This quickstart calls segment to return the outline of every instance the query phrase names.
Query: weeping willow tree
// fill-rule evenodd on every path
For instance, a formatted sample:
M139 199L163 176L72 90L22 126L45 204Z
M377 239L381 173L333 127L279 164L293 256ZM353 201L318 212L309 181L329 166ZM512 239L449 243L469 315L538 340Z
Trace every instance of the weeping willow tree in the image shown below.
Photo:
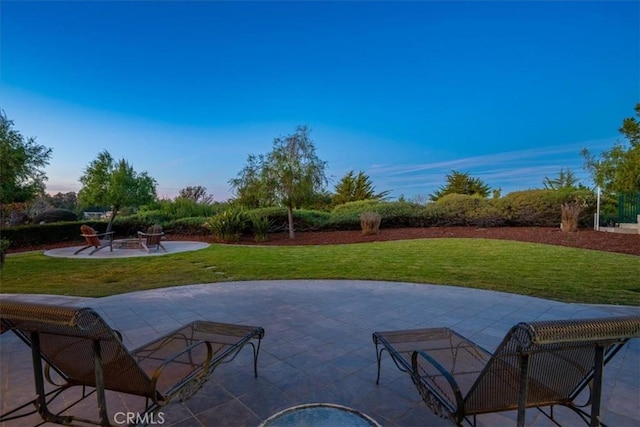
M274 139L272 151L265 155L250 155L244 168L239 172L237 177L229 181L236 193L239 203L251 206L266 206L276 204L286 206L288 215L289 235L291 239L295 238L293 216L293 210L312 200L318 193L322 192L327 183L325 173L326 163L317 156L315 146L309 135L310 131L307 126L298 126L293 134Z

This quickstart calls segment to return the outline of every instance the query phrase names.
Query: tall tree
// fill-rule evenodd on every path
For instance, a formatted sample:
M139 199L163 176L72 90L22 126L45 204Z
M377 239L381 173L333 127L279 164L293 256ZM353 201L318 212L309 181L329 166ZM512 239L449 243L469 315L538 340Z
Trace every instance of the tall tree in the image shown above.
M490 192L491 187L484 183L481 179L472 177L467 173L462 173L454 170L451 174L446 175L447 184L441 187L430 196L431 201L436 201L446 195L451 194L455 194L478 195L487 198Z
M570 168L565 169L561 169L556 178L550 178L546 176L543 181L543 185L545 189L552 190L560 190L570 188L576 188L580 181L576 178L575 174Z
M640 121L633 117L623 119L622 126L617 130L626 138L626 142L617 141L611 149L601 153L599 158L592 155L587 148L583 149L582 154L585 159L585 169L590 172L594 181L607 194L631 192L640 192ZM640 117L640 103L635 105L636 116Z
M287 136L274 139L272 151L266 155L255 156L251 154L248 158L247 164L239 173L236 179L229 180L240 200L260 205L272 200L286 206L288 214L289 238L294 239L293 210L306 202L313 200L314 196L323 190L327 182L325 174L326 162L320 160L316 154L315 146L309 135L310 129L306 126L298 126L293 134Z
M0 204L23 202L28 202L43 194L47 178L43 169L49 162L51 155L52 149L36 143L33 137L26 138L18 131L13 128L14 123L6 117L4 111L0 110Z
M123 159L117 162L112 157L106 150L98 154L97 158L89 164L80 180L83 186L78 194L78 201L85 206L94 205L103 206L107 205L111 207L112 213L106 231L111 231L114 219L121 208L126 207L136 207L154 201L156 197L156 181L145 172L137 173L129 163Z
M72 211L76 210L77 206L77 194L74 192L69 192L65 193L59 192L52 196L47 194L46 193L44 197L47 201L52 207L60 209L64 209Z
M186 199L197 203L210 204L214 201L213 195L208 194L205 187L199 186L191 187L193 186L189 186L180 190L179 193L178 198Z
M389 194L389 191L385 191L380 193L376 193L373 184L368 176L362 170L356 176L353 170L345 175L335 186L335 193L333 199L334 204L342 204L354 201L376 199L378 200L383 199Z

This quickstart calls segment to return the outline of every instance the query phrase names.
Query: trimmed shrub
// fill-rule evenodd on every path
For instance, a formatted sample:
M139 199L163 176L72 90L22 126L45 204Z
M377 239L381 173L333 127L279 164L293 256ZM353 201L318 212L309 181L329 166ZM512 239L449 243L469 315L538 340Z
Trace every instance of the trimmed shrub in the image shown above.
M332 215L327 212L312 210L297 209L293 211L295 231L311 231L325 229ZM251 210L251 215L266 216L269 220L271 224L271 231L283 231L287 229L288 225L288 216L286 207L271 207L267 208L260 208Z
M497 199L489 199L475 195L449 194L439 199L435 204L440 208L439 215L439 223L443 226L477 226L481 227L500 226L507 224L504 213Z
M579 217L579 224L591 224L595 205L593 192L587 189L566 189L564 190L529 190L510 193L504 199L504 208L507 225L526 226L543 226L558 227L561 222L561 204L570 202L578 201L585 206Z
M359 215L361 213L374 210L380 205L385 203L381 201L376 199L372 199L368 200L364 200L349 202L335 206L331 212L337 214L355 213Z
M183 218L172 221L168 223L163 227L166 234L198 235L205 235L211 233L211 231L206 224L208 218L204 217L192 217L188 218Z
M73 212L69 210L63 209L50 209L45 211L34 217L32 221L34 224L49 223L62 222L77 221L78 219L77 215Z

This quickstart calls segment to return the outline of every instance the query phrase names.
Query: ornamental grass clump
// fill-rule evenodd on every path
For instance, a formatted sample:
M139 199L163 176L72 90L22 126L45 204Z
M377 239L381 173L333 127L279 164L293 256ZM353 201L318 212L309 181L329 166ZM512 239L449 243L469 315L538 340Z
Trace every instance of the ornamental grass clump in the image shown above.
M207 221L206 225L213 233L214 237L226 243L238 243L242 234L247 225L248 218L246 212L242 209L228 209L212 217Z
M272 223L267 215L258 215L254 214L250 216L250 218L254 235L255 242L264 242L268 240L268 234L272 227Z
M578 230L578 225L580 213L582 212L584 206L585 205L577 201L571 201L561 205L561 230L564 232L574 232Z
M379 233L379 229L381 222L381 216L376 212L363 212L360 216L360 222L363 235L374 235Z

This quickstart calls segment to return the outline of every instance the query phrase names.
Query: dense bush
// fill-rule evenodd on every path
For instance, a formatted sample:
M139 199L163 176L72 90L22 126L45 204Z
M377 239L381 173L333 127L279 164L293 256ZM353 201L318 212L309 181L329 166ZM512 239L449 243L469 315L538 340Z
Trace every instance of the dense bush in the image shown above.
M2 229L2 237L12 241L11 248L16 248L44 244L54 244L68 242L82 241L80 234L80 226L85 222L63 222L48 224L42 224L26 225ZM102 228L91 222L90 226L97 230L104 231L106 228L106 222Z
M432 208L437 215L437 224L443 226L477 226L481 227L502 226L506 224L506 220L504 216L503 205L497 201L500 199L488 199L475 195L449 194L439 199Z
M428 223L428 216L424 206L412 203L404 202L389 202L374 200L361 201L351 202L335 207L332 211L325 226L329 229L340 230L358 229L360 226L360 215L365 212L376 212L381 215L383 225L390 228L399 227L415 227L433 225Z
M62 222L77 221L78 219L77 215L73 212L69 210L63 209L49 209L35 216L32 221L34 224L49 223Z
M380 215L382 228L445 226L469 226L480 227L503 226L544 226L559 227L561 220L561 204L574 202L586 207L579 216L579 226L591 225L595 204L595 196L588 189L574 190L533 190L514 192L502 198L488 199L475 196L452 194L425 205L405 202L390 202L374 200L351 202L336 207L330 212L298 209L294 211L294 226L297 231L330 230L361 230L360 215L366 212L375 212ZM166 234L205 235L217 229L216 233L223 240L236 241L243 235L253 234L259 239L263 239L266 232L285 232L288 223L286 207L275 207L255 209L242 213L229 207L213 215L176 218L160 205L156 205L156 209L145 209L134 215L117 217L112 228L117 238L130 237L156 223L161 224ZM57 243L67 241L81 241L79 227L83 222L74 222L2 228L2 236L12 241L12 247ZM88 224L98 231L104 233L107 223L103 221L93 221ZM256 217L253 223L249 220Z
M140 213L144 213L150 211L158 211L170 219L176 219L192 217L210 217L220 212L226 208L226 204L220 203L215 203L211 204L205 203L199 203L189 199L182 198L178 198L174 200L160 200L144 206L140 208Z
M580 218L581 225L589 224L592 220L595 205L593 192L586 189L574 190L576 189L568 189L566 190L531 190L515 192L508 194L504 199L504 214L507 221L507 225L526 226L553 226L558 227L561 222L561 210L560 206L564 203L580 200L589 206L582 211Z
M165 234L196 235L205 235L210 233L211 231L206 224L208 218L202 217L193 217L191 218L184 218L175 220L168 223L163 226Z
M358 215L364 212L371 211L376 211L378 206L386 202L375 199L370 200L363 200L345 203L337 206L333 208L331 212L335 214L345 214L354 213Z
M327 222L331 216L329 212L298 209L293 211L294 223L294 227L296 231L309 231L325 229ZM263 216L269 219L272 231L283 231L287 229L288 225L288 216L286 207L270 207L268 208L260 208L251 210L252 214L259 216Z

